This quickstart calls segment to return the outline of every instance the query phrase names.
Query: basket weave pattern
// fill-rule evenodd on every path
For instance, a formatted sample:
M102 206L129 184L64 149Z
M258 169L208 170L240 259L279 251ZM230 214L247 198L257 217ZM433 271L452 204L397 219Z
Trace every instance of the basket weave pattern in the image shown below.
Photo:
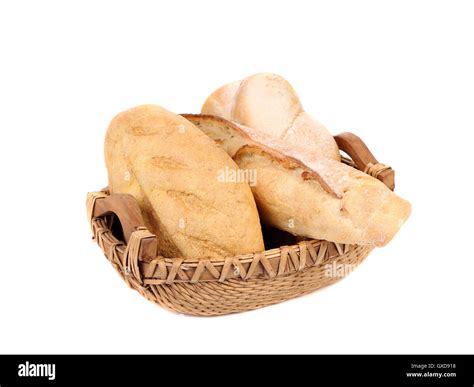
M106 257L129 286L138 291L149 300L174 311L186 314L206 316L220 315L250 310L277 303L303 295L338 281L343 277L333 275L328 276L327 265L350 265L354 267L362 262L372 249L366 246L347 245L317 240L305 241L293 246L285 246L260 253L225 258L220 261L211 261L207 260L191 261L180 258L168 258L158 257L150 262L139 262L138 252L141 241L153 235L144 227L133 232L128 245L114 237L107 218L93 218L91 222L94 238L102 249ZM102 192L89 194L89 208L95 200L108 194Z

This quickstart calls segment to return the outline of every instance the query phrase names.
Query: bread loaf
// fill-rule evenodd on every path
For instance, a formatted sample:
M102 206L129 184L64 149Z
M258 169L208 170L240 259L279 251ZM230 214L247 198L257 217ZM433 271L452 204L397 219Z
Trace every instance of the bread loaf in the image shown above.
M252 170L256 178L256 184L252 188L262 221L270 225L297 235L342 243L379 246L384 246L391 240L410 213L410 204L396 195L378 180L334 159L320 158L313 153L303 151L299 148L290 146L279 140L258 132L254 129L232 123L221 118L207 115L183 115L223 147L243 170Z
M202 114L216 115L236 123L255 129L260 133L282 141L289 146L300 149L304 151L309 150L318 156L340 161L340 154L335 140L324 126L305 112L296 93L290 84L282 77L274 74L260 73L236 82L231 83L219 88L208 97L202 108Z
M246 182L218 180L222 170L237 171L238 167L222 148L187 120L156 105L146 105L134 108L119 114L112 121L108 129L105 142L105 156L109 180L109 188L112 193L130 193L136 198L141 208L147 227L158 237L160 254L166 257L203 258L216 258L260 251L264 249L259 217L251 190Z

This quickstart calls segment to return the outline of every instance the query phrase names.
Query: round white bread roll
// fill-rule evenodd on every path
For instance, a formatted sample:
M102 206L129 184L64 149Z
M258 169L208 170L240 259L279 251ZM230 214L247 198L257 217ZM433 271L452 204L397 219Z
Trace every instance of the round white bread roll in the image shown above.
M257 130L262 134L278 139L290 146L313 152L319 157L340 160L340 155L338 147L330 132L320 123L305 112L295 91L288 81L278 75L267 73L259 73L239 81L230 83L219 88L208 97L202 108L202 113L219 116L228 120Z

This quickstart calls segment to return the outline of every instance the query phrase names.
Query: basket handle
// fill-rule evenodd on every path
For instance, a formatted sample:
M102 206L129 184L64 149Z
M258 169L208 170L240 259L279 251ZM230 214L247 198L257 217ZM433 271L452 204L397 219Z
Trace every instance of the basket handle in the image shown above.
M108 195L100 195L96 197L93 202L93 207L91 213L92 218L100 218L111 214L115 215L121 225L123 233L123 238L126 244L128 244L133 232L146 228L140 208L136 199L131 194L112 194ZM150 261L156 258L158 242L156 236L152 235L141 241L138 254L140 260L146 261Z
M339 149L348 154L358 169L374 177L383 182L386 186L392 190L395 188L395 171L390 167L378 162L361 138L354 134L349 132L345 132L335 136L334 138L338 145Z

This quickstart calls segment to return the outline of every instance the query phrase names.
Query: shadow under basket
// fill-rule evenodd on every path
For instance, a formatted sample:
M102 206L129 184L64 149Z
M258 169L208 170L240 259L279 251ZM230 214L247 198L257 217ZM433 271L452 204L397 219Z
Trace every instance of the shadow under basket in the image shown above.
M339 273L337 268L356 267L371 253L372 247L336 243L323 240L311 240L299 241L289 234L265 228L265 246L281 246L258 253L226 257L217 260L170 258L157 256L157 237L145 228L140 208L133 196L126 194L109 194L108 189L87 194L87 211L94 238L110 262L127 284L151 301L176 312L190 315L207 316L223 315L251 310L274 304L309 293L338 281L348 273ZM378 162L359 137L348 132L335 136L339 149L351 158L343 156L341 161L383 181L390 189L394 190L394 171L389 167Z

